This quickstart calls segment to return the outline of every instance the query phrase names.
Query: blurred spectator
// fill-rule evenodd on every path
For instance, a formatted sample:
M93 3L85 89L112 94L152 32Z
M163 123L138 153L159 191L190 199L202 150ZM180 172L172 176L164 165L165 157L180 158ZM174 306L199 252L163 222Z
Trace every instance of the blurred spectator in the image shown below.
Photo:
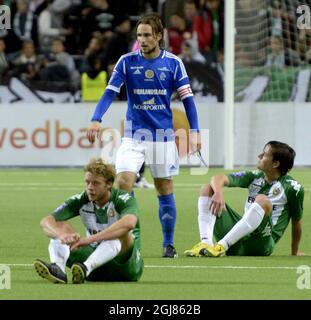
M173 15L169 17L169 26L167 30L168 36L169 47L169 51L178 56L181 52L181 48L184 41L184 35L186 24L185 25L185 20L180 16L176 14Z
M97 70L96 75L93 73L94 77L90 77L90 74L86 72L82 73L81 82L82 98L84 102L97 101L100 99L107 85L107 72L101 69L101 61L99 60L95 60L94 62L93 71Z
M99 33L95 33L94 37L91 40L88 47L85 51L85 60L84 71L81 77L81 83L82 97L83 101L98 101L101 97L107 85L108 81L108 75L106 70L104 70L102 55L101 53L103 48L103 37Z
M188 63L191 62L195 62L202 63L202 64L206 63L206 59L204 57L200 52L198 47L198 43L196 39L195 38L186 39L182 46L182 50L180 55L179 56L183 61Z
M116 61L124 54L128 53L131 40L131 26L130 17L127 15L118 15L114 21L115 27L114 31L113 36L108 39L103 54L103 60L105 67L109 61Z
M269 32L267 15L268 13L266 9L267 5L266 1L260 0L238 0L236 4L236 15L238 18L235 22L236 31L235 42L236 62L242 65L249 66L263 66L266 61L266 48L268 44Z
M183 11L185 22L185 30L188 32L192 33L193 29L193 25L194 19L197 15L198 14L198 10L196 4L194 0L185 0L184 5Z
M88 46L89 40L92 36L94 32L98 31L102 33L104 37L108 38L112 36L113 25L113 21L115 16L115 12L114 12L112 7L107 0L90 0L86 7L83 8L81 12L81 18L80 39L80 43L83 50Z
M152 12L157 12L159 8L159 1L157 0L144 0L140 1L140 8L139 14L151 13ZM139 2L139 1L136 1L136 3ZM124 0L120 0L118 1L122 1ZM131 0L134 1L135 3L135 0ZM163 0L166 1L168 0ZM176 0L178 1L180 0Z
M274 36L282 36L283 32L282 23L282 12L281 3L277 1L272 1L272 4L270 9L271 21L271 35Z
M163 26L166 28L168 28L170 21L169 21L171 16L175 14L176 14L182 17L184 12L184 4L185 0L165 0L162 4L162 9L161 7Z
M32 13L37 16L39 16L43 10L47 7L47 3L46 0L30 0L29 3L29 8Z
M70 6L71 3L70 0L53 0L55 1L48 0L49 4L47 8L40 14L39 19L39 43L41 51L47 51L51 48L52 40L61 36L67 36L73 33L73 29L64 29L63 26L64 15L66 11Z
M76 69L74 61L71 55L70 55L65 51L65 47L63 42L61 38L57 38L52 41L51 51L48 55L45 64L45 68L40 72L40 76L41 80L48 81L68 81L73 84L76 85L80 82L80 74Z
M203 6L194 20L193 31L198 35L199 47L201 51L204 55L208 63L215 62L217 61L217 54L218 50L223 51L224 43L224 15L223 8L221 0L206 0L203 2Z
M127 14L131 16L138 16L143 13L147 11L145 10L150 10L154 12L158 11L158 0L125 0L127 1L121 0L108 0L110 6L112 11L118 14L122 15Z
M9 67L9 63L5 52L6 47L5 43L3 39L0 39L0 83L2 79Z
M21 43L26 40L33 40L36 47L38 43L37 17L29 9L29 5L27 0L17 0L16 3L17 7L17 11L14 16L13 21L13 30L15 34Z
M301 62L299 56L299 54L293 50L289 48L284 48L283 38L279 36L271 36L270 41L270 52L267 57L266 66L270 67L273 66L280 68L284 67L285 66L299 66Z
M13 62L14 67L10 75L17 77L24 81L34 80L38 78L38 74L43 65L43 61L42 57L37 55L34 44L32 40L27 40L22 43L22 48L20 53L17 57Z
M294 0L272 0L269 9L271 17L270 22L271 20L271 36L279 36L283 37L284 45L286 48L290 48L294 50L298 49L297 43L298 37L298 29L296 26L296 20L295 9L299 5L298 1Z
M71 54L81 54L83 51L80 44L80 39L81 17L81 12L85 5L84 2L82 5L82 0L70 0L71 4L65 11L64 16L63 14L62 28L67 31L65 35L65 43L66 51Z
M84 62L82 68L82 72L86 72L91 78L95 78L100 71L103 70L102 57L102 53L104 49L104 41L103 36L99 33L95 33L91 39L87 48L85 49L84 54Z

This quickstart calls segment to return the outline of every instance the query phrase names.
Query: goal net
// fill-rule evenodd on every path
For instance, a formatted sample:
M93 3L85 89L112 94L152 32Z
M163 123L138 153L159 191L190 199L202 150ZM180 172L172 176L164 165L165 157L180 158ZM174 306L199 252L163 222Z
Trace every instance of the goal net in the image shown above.
M308 16L311 6L311 0L300 1L296 0L236 0L235 23L235 102L282 102L289 101L300 102L311 101L311 88L310 84L311 66L311 27L308 23ZM297 21L300 16L303 23L299 27ZM303 21L303 14L307 15Z

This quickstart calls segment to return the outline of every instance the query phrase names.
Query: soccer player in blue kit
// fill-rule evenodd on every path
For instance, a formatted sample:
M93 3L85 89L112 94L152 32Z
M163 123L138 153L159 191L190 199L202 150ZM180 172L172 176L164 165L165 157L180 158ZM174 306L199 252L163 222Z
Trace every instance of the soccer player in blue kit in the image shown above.
M175 140L170 102L173 92L177 91L183 103L190 126L189 138L191 152L198 152L201 148L200 134L196 109L188 77L182 61L176 56L163 49L164 43L163 39L164 31L160 17L156 14L151 13L141 17L136 26L136 34L140 49L122 56L117 63L104 94L97 105L87 132L87 137L91 143L100 138L101 119L124 83L126 87L128 102L125 125L124 136L116 157L117 184L118 188L131 192L141 166L147 158L158 196L159 206L159 218L162 226L163 242L163 257L172 258L178 257L174 244L174 231L176 220L176 209L173 191L173 176L179 173L178 153Z

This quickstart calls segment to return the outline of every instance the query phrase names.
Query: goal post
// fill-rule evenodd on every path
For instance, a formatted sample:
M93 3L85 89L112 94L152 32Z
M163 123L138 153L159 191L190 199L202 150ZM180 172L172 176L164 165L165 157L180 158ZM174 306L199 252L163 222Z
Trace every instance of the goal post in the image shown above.
M301 103L311 102L311 0L225 0L225 9L224 89L224 169L232 169L236 165L241 165L238 161L241 150L239 146L240 132L248 132L252 135L248 140L250 145L245 145L245 150L251 150L255 135L261 134L265 129L265 125L261 123L258 117L256 119L257 106L262 103L266 104L266 117L273 116L274 112L273 108L280 104L288 104L281 115L278 124L281 128L286 122L281 119L288 119L285 110L291 113L289 106ZM247 114L253 120L252 125L239 115L242 109L241 104L248 104L249 109ZM294 136L295 126L291 129ZM247 131L251 125L252 131Z
M224 169L233 169L234 163L234 83L235 53L235 49L234 45L235 41L235 1L225 1L225 27L224 70L224 104L225 108L224 121Z

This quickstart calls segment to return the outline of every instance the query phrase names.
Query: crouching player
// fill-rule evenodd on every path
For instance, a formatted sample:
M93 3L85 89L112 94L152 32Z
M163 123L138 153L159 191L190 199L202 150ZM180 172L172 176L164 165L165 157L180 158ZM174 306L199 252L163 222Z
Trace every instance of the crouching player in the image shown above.
M43 278L55 283L67 283L66 266L72 269L72 283L78 284L86 281L138 281L142 274L144 265L140 253L140 230L137 204L135 199L129 193L113 188L115 173L113 167L105 163L100 159L94 159L84 167L86 190L79 194L73 196L66 201L51 214L41 220L41 226L44 232L51 240L48 248L51 264L40 259L35 260L34 266L38 274ZM67 221L76 216L80 216L81 220L87 231L87 237L81 237Z

